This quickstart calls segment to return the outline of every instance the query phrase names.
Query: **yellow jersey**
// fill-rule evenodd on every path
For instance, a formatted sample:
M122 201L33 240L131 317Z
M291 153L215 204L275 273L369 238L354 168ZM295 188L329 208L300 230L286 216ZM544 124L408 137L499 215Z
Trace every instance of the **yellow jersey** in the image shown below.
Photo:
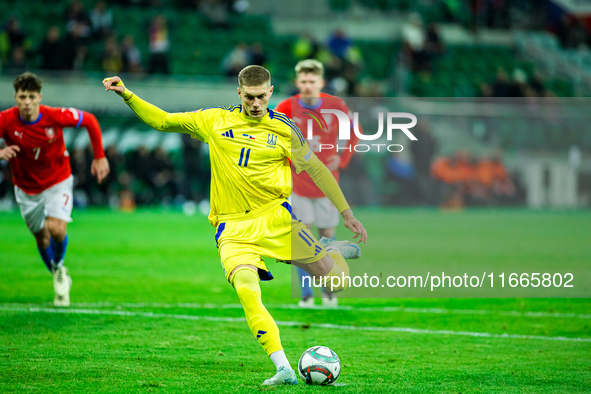
M241 105L201 109L195 112L177 113L168 113L146 102L135 94L126 102L141 120L156 129L161 131L186 133L208 144L211 164L211 208L209 220L213 226L217 226L219 215L245 214L272 202L290 196L292 187L290 160L298 173L304 170L308 172L341 213L349 207L336 181L330 172L311 150L301 131L293 121L283 114L269 109L263 118L254 118L244 115Z

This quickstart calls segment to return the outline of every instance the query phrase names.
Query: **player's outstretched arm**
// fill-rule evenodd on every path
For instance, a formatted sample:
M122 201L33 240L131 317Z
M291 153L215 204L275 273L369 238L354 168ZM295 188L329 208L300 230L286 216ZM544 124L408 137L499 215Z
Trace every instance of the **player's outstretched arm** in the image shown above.
M125 86L121 78L116 76L106 78L102 81L106 91L113 91L123 98L123 99L127 101L133 96L133 92L129 91Z
M80 126L85 127L89 136L93 150L94 158L91 165L91 174L97 178L98 183L102 183L109 173L110 170L108 160L106 159L102 141L102 136L100 126L98 120L92 113L82 111L82 121Z
M16 157L17 153L20 152L20 147L17 145L12 145L0 150L0 159L9 160L15 157Z
M197 128L191 114L187 113L169 113L145 101L125 87L121 78L116 76L103 79L103 84L107 92L113 91L123 98L124 102L128 105L140 120L158 131L171 132L186 133L190 134L196 132Z
M106 157L103 157L98 159L93 159L91 166L91 174L97 178L97 182L100 183L106 178L110 171L109 163Z

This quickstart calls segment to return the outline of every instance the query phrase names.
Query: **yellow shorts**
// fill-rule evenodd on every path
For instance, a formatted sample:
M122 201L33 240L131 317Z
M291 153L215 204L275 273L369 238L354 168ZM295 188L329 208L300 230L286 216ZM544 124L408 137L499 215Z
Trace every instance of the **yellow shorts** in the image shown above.
M258 268L259 277L263 280L269 280L273 279L262 257L266 257L287 262L292 260L302 264L308 264L318 261L326 255L326 251L302 222L298 220L291 212L291 207L286 200L278 200L245 214L219 216L220 221L215 237L219 252L221 263L228 281L233 270L240 265L252 265Z

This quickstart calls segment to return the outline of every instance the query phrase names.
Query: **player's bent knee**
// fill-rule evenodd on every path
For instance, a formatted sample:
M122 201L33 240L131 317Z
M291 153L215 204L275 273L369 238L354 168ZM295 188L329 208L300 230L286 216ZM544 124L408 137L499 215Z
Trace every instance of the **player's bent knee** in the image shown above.
M330 256L327 254L321 259L315 262L307 264L302 264L295 262L291 262L298 267L303 269L309 274L314 277L326 276L332 268L334 263Z
M62 240L66 237L67 222L59 219L48 217L46 220L46 225L50 235L55 239Z
M233 285L232 286L236 287L235 284L235 280L236 274L243 270L253 272L256 276L258 280L258 270L256 266L252 265L248 265L244 264L245 265L240 265L236 267L232 270L228 276L228 282Z

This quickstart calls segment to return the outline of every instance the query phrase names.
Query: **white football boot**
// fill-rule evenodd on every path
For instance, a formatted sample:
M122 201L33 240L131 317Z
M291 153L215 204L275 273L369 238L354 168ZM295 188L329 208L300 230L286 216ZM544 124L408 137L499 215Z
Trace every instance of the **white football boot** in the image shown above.
M261 385L268 386L291 385L295 385L298 383L296 375L294 370L289 369L283 366L278 369L276 374L271 378L265 380Z
M323 246L326 250L335 249L346 259L356 259L361 257L361 250L359 246L355 243L351 241L346 240L342 241L337 241L326 237L322 237L319 241Z
M338 306L338 300L334 295L329 293L323 290L322 295L322 306L326 308L337 308Z
M306 297L308 298L303 298L298 302L298 306L302 308L314 308L315 306L315 302L313 297Z
M54 302L54 306L66 307L70 305L70 299L69 295L72 284L72 280L68 273L66 268L63 264L57 268L53 270L53 282L55 295Z

